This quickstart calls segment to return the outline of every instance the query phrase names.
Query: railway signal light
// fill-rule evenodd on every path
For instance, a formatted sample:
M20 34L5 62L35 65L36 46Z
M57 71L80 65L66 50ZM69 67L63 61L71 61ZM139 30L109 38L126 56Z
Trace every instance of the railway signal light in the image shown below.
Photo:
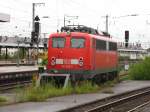
M35 22L34 24L35 28L35 31L38 35L39 33L39 29L40 27L39 22Z
M31 33L31 42L32 44L35 43L37 44L38 42L39 33L40 29L40 25L39 20L40 20L38 16L36 16L34 20L34 29Z
M47 43L44 43L44 48L47 48Z
M37 43L38 41L38 34L35 32L31 32L31 43Z
M38 16L36 16L34 20L35 20L34 23L34 29L35 33L39 34L40 26L39 20L40 22L40 20Z
M128 41L129 39L129 31L125 31L125 41Z
M125 47L127 48L128 47L129 35L129 31L127 29L125 32Z
M34 20L36 21L40 21L40 20L38 16L36 16Z

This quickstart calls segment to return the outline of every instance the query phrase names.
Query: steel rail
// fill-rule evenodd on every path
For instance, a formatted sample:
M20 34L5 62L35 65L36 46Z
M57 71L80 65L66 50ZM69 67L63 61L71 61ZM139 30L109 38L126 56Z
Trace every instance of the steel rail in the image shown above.
M0 85L0 91L3 91L13 89L20 87L27 86L25 85L31 84L32 81L31 80L29 81L22 81L13 83L3 84L5 85Z
M96 107L92 109L90 109L84 112L98 112L106 110L113 107L114 106L116 106L120 104L128 101L136 98L146 94L150 93L150 90L146 90L148 91L143 92L133 95L132 95L128 97L123 98L109 103Z
M22 87L26 85L31 83L34 75L33 74L38 72L38 70L28 70L24 71L16 71L10 72L12 71L7 71L3 73L0 73L0 91L2 91L12 89L19 87Z
M150 104L150 101L147 102L142 104L126 112L133 112L149 104Z
M146 87L134 90L129 91L115 95L109 96L105 98L96 100L94 101L81 104L75 106L60 110L57 112L74 112L85 111L89 109L89 110L94 107L98 107L97 106L109 103L113 101L115 101L119 99L124 98L128 96L130 96L138 93L142 91L142 92L145 91L150 90L150 87L148 86Z

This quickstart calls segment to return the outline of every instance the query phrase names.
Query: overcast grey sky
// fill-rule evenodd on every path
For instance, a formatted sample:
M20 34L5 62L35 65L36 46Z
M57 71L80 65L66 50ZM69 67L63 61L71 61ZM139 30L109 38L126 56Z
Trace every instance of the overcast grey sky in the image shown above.
M45 3L45 6L36 6L36 15L38 15L41 17L45 16L49 16L51 18L45 19L46 18L41 18L41 25L42 27L41 32L44 33L50 33L55 32L57 28L59 28L63 25L63 21L64 15L74 16L78 16L80 17L76 20L72 20L72 22L70 23L79 24L90 26L104 31L105 29L105 20L104 16L109 15L109 31L113 37L114 38L118 39L120 41L124 41L124 31L129 29L130 33L130 42L135 42L139 41L146 42L150 42L150 5L149 0L1 0L0 5L0 12L10 14L11 18L11 19L10 23L0 23L0 35L10 35L8 36L22 34L22 36L29 36L31 31L32 25L32 3ZM126 16L128 15L132 15L133 14L138 14L138 16Z

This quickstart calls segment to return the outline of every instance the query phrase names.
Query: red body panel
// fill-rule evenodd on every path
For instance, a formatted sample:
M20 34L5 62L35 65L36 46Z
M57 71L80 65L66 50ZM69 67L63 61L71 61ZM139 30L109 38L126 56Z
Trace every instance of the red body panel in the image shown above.
M112 68L117 66L117 53L116 52L104 51L96 51L96 53L95 57L96 63L95 62L96 69L100 69L99 68L103 69L108 68Z
M57 33L50 35L49 41L48 54L48 62L47 69L55 69L59 70L63 69L70 70L90 70L107 69L116 68L117 66L118 60L117 51L110 51L96 50L96 49L93 44L92 39L96 39L103 40L111 42L113 42L112 39L107 37L107 38L103 36L97 36L85 33L76 32L72 32L72 33L68 35L69 34L62 32L64 33ZM86 47L78 49L76 48L71 48L70 45L70 40L72 36L80 37L84 37L86 39L85 46ZM66 38L66 43L64 48L52 48L52 37L58 37L56 36L61 36ZM78 58L83 57L83 61L84 63L82 67L77 64L71 64L71 59L80 59ZM57 64L53 66L51 64L51 58L54 57L57 59L63 59L63 64Z
M89 53L89 49L90 45L89 44L90 42L88 38L89 38L87 34L81 33L80 34L76 33L71 33L71 35L67 35L66 33L61 33L63 34L57 34L51 35L49 40L48 55L48 69L54 68L55 69L66 69L70 70L71 69L78 70L83 69L87 70L90 69L90 64ZM86 38L85 47L83 48L78 49L76 48L71 48L70 45L70 41L71 37L69 36L74 36L79 37L77 36L84 37ZM52 46L52 37L55 37L59 35L60 36L66 37L66 43L64 48L54 48L50 47ZM55 57L59 59L63 59L64 63L65 64L59 65L60 64L53 66L50 65L51 57ZM78 58L83 57L84 62L84 66L82 67L78 66L80 65L74 65L70 63L71 59L80 59Z

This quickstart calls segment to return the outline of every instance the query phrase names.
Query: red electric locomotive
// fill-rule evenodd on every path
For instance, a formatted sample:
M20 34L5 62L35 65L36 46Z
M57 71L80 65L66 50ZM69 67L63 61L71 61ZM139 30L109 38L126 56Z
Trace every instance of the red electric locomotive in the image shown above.
M99 34L98 31L92 28L76 25L78 26L70 26L62 27L61 32L54 33L50 35L49 39L48 48L48 63L47 67L48 73L50 73L57 76L57 75L61 76L61 74L70 74L71 78L73 77L77 80L82 79L93 79L97 82L99 82L103 80L112 79L117 75L117 66L118 62L117 47L117 43L110 38L110 36L105 34Z

